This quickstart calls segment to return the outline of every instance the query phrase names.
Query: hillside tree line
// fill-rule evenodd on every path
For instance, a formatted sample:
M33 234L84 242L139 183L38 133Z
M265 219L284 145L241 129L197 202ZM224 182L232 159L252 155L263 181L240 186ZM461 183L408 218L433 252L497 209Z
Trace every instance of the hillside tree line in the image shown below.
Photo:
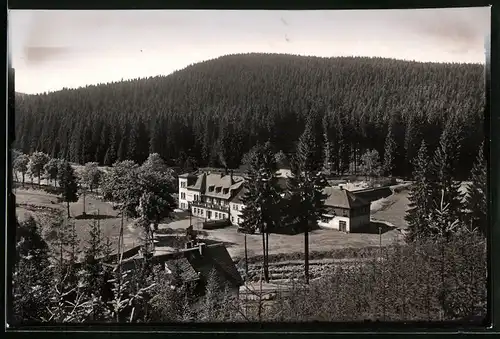
M35 95L16 95L16 137L14 147L27 154L38 151L77 163L95 162L109 166L116 161L131 160L141 164L151 153L157 153L170 164L183 167L212 166L238 167L244 154L257 144L269 141L285 153L293 153L308 116L315 116L324 140L325 166L334 173L360 172L361 155L370 150L377 150L386 175L410 176L413 170L412 162L423 139L431 151L437 148L439 136L451 118L460 128L460 151L458 174L465 178L471 170L471 160L483 139L484 91L484 66L477 64L455 64L421 63L378 58L362 58L356 57L326 58L271 54L246 54L226 56L195 64L169 75L104 84Z

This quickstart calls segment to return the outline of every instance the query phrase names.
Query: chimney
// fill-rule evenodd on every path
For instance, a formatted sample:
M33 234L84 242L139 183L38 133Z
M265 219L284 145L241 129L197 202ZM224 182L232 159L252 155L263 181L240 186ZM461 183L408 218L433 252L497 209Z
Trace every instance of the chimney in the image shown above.
M193 245L192 241L188 241L187 243L186 241L185 248L188 249L189 249L193 247Z
M205 247L206 249L206 244L204 243L200 243L198 244L199 246L199 250L200 256L203 256L204 255Z

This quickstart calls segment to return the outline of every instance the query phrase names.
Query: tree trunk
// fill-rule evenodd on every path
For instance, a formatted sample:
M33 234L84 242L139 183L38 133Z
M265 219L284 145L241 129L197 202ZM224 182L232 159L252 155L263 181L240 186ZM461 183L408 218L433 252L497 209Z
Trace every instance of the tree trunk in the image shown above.
M83 208L82 215L86 215L86 200L85 202L86 198L85 200L86 197L85 190L83 190Z
M22 176L22 186L24 189L25 183L25 174L23 171Z
M248 261L247 244L247 235L245 232L244 237L244 242L245 258L245 271L247 277L248 275Z
M309 226L307 221L305 224L304 222L305 227L304 238L304 253L305 267L304 265L305 271L305 283L309 285L309 230Z
M40 190L41 187L41 173L39 170L38 175L38 184Z
M266 250L265 233L263 229L261 232L262 237L263 255L263 265L264 279L267 283L269 279L268 277L267 266L266 254Z
M68 200L67 202L67 215L69 219L70 217L70 204Z
M266 232L266 275L269 280L269 232Z

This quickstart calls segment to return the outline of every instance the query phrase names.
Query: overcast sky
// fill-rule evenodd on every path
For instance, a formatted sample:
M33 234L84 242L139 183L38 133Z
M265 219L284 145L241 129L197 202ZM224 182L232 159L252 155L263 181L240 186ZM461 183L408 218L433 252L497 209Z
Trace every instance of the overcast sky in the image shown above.
M124 79L168 74L190 64L228 54L254 52L269 52L324 56L375 56L422 61L485 63L485 37L489 34L490 10L484 7L456 9L341 11L112 11L9 11L9 42L12 64L16 71L16 92L36 93Z

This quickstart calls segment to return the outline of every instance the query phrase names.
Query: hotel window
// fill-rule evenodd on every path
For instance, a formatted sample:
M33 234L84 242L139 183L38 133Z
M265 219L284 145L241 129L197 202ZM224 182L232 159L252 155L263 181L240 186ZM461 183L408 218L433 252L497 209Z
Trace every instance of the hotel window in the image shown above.
M235 217L231 216L231 222L234 223L234 218Z
M181 194L181 199L185 200L186 199L185 194L183 191Z
M218 219L219 213L217 212L215 212L215 219Z
M186 186L186 182L181 182L181 188L185 188Z
M204 215L204 211L202 208L200 211L200 215L203 216Z
M237 212L238 208L238 205L236 204L234 204L234 208Z

